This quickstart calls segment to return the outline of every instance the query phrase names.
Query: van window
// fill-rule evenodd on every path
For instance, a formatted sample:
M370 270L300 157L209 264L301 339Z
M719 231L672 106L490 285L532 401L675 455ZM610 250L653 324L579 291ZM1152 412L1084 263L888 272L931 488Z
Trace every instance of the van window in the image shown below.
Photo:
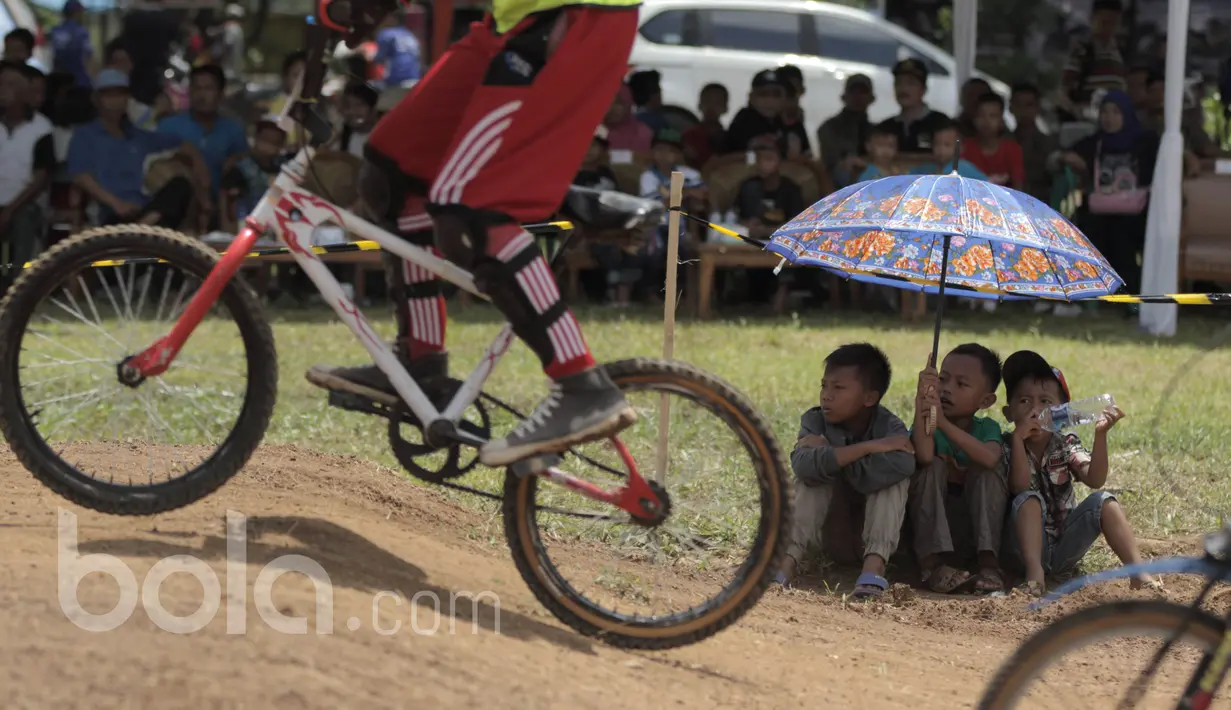
M696 40L697 33L695 29L696 22L695 17L690 17L693 11L679 10L669 10L652 17L641 26L640 33L644 38L656 44L680 46L695 46L699 43Z
M779 54L802 54L801 29L804 15L796 13L734 10L702 10L705 44L709 46L740 50Z
M819 38L821 56L838 60L862 63L886 68L890 68L899 60L898 51L901 43L893 36L871 22L853 21L838 17L824 16L817 18L816 28Z
M861 63L890 69L900 60L912 57L925 62L931 76L949 76L949 72L931 57L904 43L888 31L873 22L864 22L823 15L816 18L816 30L820 46L820 55L837 60Z

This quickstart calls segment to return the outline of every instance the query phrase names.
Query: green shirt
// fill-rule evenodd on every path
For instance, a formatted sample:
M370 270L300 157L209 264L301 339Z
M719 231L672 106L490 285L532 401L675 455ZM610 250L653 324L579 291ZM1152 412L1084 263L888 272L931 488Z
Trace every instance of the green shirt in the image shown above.
M993 442L1000 444L1003 431L997 422L990 418L974 416L968 433L980 442ZM968 454L954 446L947 436L938 429L934 433L935 455L952 457L959 467L968 467L971 462Z

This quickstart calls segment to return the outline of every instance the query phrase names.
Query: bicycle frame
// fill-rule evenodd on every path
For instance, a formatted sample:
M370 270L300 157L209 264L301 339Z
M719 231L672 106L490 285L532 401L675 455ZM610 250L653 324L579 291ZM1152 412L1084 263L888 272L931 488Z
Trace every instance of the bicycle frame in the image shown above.
M312 249L312 233L322 224L334 224L360 239L375 241L394 255L428 270L483 300L491 300L477 289L470 273L424 249L408 242L300 187L315 151L305 146L282 170L247 220L242 230L197 291L170 332L125 363L147 378L164 373L239 269L261 233L273 231L333 309L368 352L424 428L443 420L455 426L464 411L479 397L482 387L512 343L513 331L508 323L501 329L479 363L442 413L436 409L388 346L376 333L355 304L346 296L337 280ZM611 439L629 472L627 484L610 491L549 465L531 473L625 510L636 517L653 517L642 504L647 501L657 506L660 500L639 473L634 460L618 437ZM477 447L484 443L450 425L456 441Z

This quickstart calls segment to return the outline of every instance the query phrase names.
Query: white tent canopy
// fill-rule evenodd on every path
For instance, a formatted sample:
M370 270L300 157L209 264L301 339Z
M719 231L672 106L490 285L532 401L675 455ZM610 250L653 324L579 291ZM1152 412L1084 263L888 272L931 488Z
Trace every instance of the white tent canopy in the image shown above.
M1184 85L1184 69L1187 46L1190 0L1170 0L1168 5L1167 50L1165 70L1164 121L1165 126L1152 185L1143 262L1143 292L1149 295L1175 293L1178 287L1178 267L1182 201L1182 165L1183 141L1180 130ZM958 89L973 73L977 39L978 0L954 0L954 54L957 62L956 81ZM1148 304L1141 307L1140 323L1150 334L1168 336L1175 335L1178 306L1169 304Z

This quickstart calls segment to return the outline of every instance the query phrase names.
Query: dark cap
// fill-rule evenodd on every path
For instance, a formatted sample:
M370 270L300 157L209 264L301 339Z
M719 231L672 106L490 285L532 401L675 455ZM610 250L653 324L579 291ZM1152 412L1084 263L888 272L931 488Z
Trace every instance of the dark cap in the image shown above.
M1028 378L1045 379L1050 379L1056 382L1065 403L1070 402L1071 396L1067 383L1061 370L1052 366L1040 355L1033 351L1023 350L1014 353L1005 360L1002 367L1002 376L1006 390L1006 400L1010 397L1019 383Z
M784 78L776 71L771 69L767 69L757 73L752 80L752 89L770 86L777 86L785 89L789 86Z
M844 90L848 92L855 89L862 89L870 92L873 91L873 83L870 77L862 73L850 75L846 80Z
M1121 0L1094 0L1091 11L1092 13L1107 10L1118 12L1124 12L1124 6Z
M652 144L665 143L682 149L683 145L683 139L682 135L678 130L671 128L662 128L655 133Z
M899 61L894 66L892 72L894 76L909 75L917 78L926 83L928 76L928 70L925 64L920 60L916 58L908 58Z

